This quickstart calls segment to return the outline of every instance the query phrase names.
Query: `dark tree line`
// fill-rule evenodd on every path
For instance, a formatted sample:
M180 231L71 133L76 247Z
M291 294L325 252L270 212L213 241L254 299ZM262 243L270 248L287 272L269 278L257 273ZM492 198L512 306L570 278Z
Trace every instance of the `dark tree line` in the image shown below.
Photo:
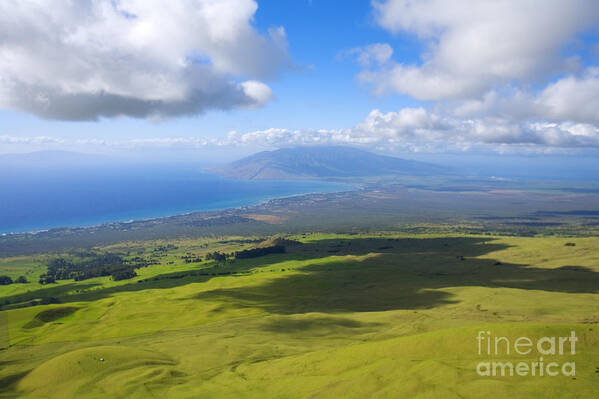
M285 253L285 247L281 245L273 245L275 246L257 248L244 250L235 253L236 258L240 259L261 257L266 255L280 253Z
M181 257L181 259L185 261L185 263L201 263L202 261L201 257L198 256L190 253L187 253L187 254Z
M96 277L107 276L111 276L116 281L131 278L137 275L134 269L147 266L150 263L141 258L135 258L135 260L127 260L119 255L111 253L104 253L82 259L72 260L60 257L54 258L48 262L46 274L40 276L39 284L44 284L53 283L58 280L74 279L76 281L80 281Z
M1 276L0 277L0 285L9 285L15 283L19 284L23 284L28 282L26 278L24 276L20 276L15 280L13 281L11 277L3 275Z
M137 274L134 269L121 269L123 270L114 271L112 274L112 279L115 281L123 280L132 278L137 276Z
M206 260L214 260L218 262L224 262L229 258L233 256L238 259L243 259L254 258L264 256L271 254L281 253L285 253L285 247L282 245L272 245L274 246L263 247L248 249L229 254L216 251L215 252L207 253L205 257Z
M205 255L206 260L211 260L220 261L218 262L226 261L231 255L224 253L220 253L222 252L214 251L216 252L208 253Z
M45 275L41 275L39 279L39 283L43 285L48 284L55 283L56 281L55 277L51 275L49 275L43 274Z

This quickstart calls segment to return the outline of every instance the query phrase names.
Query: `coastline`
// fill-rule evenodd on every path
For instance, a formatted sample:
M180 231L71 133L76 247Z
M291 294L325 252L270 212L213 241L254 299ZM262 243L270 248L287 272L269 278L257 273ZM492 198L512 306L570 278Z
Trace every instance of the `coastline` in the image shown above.
M498 234L530 236L548 234L570 236L586 236L599 234L599 223L589 217L597 214L597 194L578 194L574 197L568 192L561 193L560 197L568 201L556 201L556 192L540 193L530 188L507 192L488 187L479 192L467 191L443 191L411 187L402 183L384 184L377 182L351 182L344 191L304 193L263 199L254 204L220 209L181 213L160 217L118 221L87 226L56 228L28 233L18 233L0 236L0 257L13 256L107 246L121 242L136 242L235 236L259 237L277 234L296 234L306 232L335 232L354 233L374 230L420 232L436 231L478 233L491 231ZM516 201L522 205L516 209L512 204ZM520 219L516 224L514 218Z
M245 205L216 207L209 207L202 209L187 211L168 213L153 216L134 218L117 218L100 222L83 223L36 229L19 231L5 232L0 233L0 239L30 236L37 236L68 231L91 231L106 228L131 225L162 223L172 222L178 219L189 217L213 217L221 215L230 215L231 213L244 212L256 207L266 207L273 202L278 202L300 198L309 198L310 196L354 192L364 188L356 183L349 183L332 181L327 183L329 183L341 186L339 190L319 191L313 191L281 196L276 196L268 195ZM318 181L320 184L324 181Z

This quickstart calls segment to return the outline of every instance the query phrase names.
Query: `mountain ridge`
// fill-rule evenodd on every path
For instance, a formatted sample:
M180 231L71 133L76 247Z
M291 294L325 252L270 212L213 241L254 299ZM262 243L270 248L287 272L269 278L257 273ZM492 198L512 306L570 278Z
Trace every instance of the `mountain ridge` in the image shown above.
M299 179L345 177L359 177L396 174L413 175L442 174L445 169L437 165L378 154L352 147L338 146L305 146L260 152L230 163L212 169L212 171L224 177L249 180L272 179Z

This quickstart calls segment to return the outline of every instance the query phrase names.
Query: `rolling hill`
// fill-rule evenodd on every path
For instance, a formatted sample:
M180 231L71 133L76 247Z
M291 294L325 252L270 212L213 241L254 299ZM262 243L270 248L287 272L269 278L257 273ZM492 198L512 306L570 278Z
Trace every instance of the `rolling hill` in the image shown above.
M115 281L106 275L79 281L67 278L45 286L38 283L39 274L46 271L39 260L56 252L0 259L0 273L12 276L27 275L29 283L0 285L0 398L128 398L196 398L200 399L237 398L407 398L411 399L456 398L597 398L599 341L599 268L597 264L599 237L535 237L435 234L407 235L374 231L370 233L336 234L311 233L267 238L265 244L286 243L286 252L251 258L237 258L224 262L205 258L209 252L232 253L256 246L255 240L229 237L127 242L93 249L99 255L115 252L156 260L155 264L136 269L136 278ZM491 361L532 364L542 355L535 344L525 355L514 352L516 339L527 337L536 343L543 337L568 337L573 330L579 339L574 354L566 342L564 354L543 354L544 364L576 362L576 375L478 375L478 363ZM511 353L502 342L498 355L489 355L492 349L477 351L477 337L481 331L509 340ZM70 252L69 257L89 258L89 249ZM202 262L187 263L188 254L203 258Z
M211 170L224 177L242 179L300 179L313 178L370 176L400 174L409 175L422 175L443 174L444 168L431 164L375 154L370 152L350 147L334 146L305 146L307 147L286 148L273 151L264 151Z

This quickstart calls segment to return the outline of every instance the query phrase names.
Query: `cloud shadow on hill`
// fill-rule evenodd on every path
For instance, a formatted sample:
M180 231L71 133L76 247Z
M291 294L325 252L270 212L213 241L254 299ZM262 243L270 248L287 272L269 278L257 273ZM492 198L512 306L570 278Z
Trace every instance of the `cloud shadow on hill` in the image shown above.
M495 288L508 288L573 293L593 293L599 291L599 273L580 266L565 266L554 269L543 269L520 264L508 264L492 259L476 257L507 248L491 239L460 237L448 238L390 240L386 239L326 240L304 245L297 253L303 256L311 254L315 262L280 277L271 280L264 284L235 288L214 290L197 294L195 299L231 303L239 306L258 307L270 313L284 315L314 312L331 313L354 312L370 312L407 309L427 309L459 302L456 298L443 289L462 286L475 286ZM322 262L321 257L336 255L328 262ZM344 255L355 255L358 257L344 257Z
M499 287L573 293L593 293L599 290L599 273L580 266L568 265L555 269L543 269L520 264L505 264L493 259L477 257L508 248L491 238L477 237L410 238L403 239L379 237L324 239L289 247L286 254L239 260L223 266L207 269L200 266L184 272L166 273L115 287L98 288L91 284L67 284L3 299L12 301L53 296L61 303L93 301L124 292L174 288L192 283L202 283L214 278L226 276L244 279L247 273L254 273L258 267L264 273L273 272L277 275L264 284L212 290L194 295L192 299L227 303L236 306L261 308L270 313L284 315L314 312L329 313L382 311L404 309L426 309L457 303L458 299L443 289L462 286ZM306 265L293 270L281 271L280 263L291 260L303 261Z

